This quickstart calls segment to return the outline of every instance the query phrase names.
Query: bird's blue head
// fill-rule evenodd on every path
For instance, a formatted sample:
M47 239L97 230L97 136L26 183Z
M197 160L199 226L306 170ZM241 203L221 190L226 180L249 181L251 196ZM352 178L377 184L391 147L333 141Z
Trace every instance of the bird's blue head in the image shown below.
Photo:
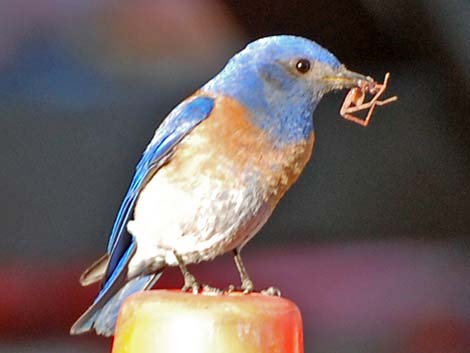
M333 54L316 43L301 37L286 35L262 38L253 42L232 58L220 73L203 87L203 91L229 96L237 100L246 106L252 114L252 119L255 124L270 133L278 145L295 142L308 138L313 130L312 114L324 94L335 89L349 88L358 85L361 80L369 80L369 78L347 70Z

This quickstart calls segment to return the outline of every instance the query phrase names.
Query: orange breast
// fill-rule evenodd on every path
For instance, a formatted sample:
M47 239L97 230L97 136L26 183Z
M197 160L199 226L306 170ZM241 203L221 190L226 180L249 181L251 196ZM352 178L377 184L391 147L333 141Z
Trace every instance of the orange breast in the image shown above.
M216 97L216 104L210 116L185 137L175 151L170 163L163 167L161 171L184 188L191 189L193 184L197 179L206 177L219 180L229 187L236 187L241 184L250 183L255 179L263 190L262 194L266 201L274 206L288 189L297 179L311 155L314 141L313 133L307 141L302 141L276 149L268 133L255 126L249 118L249 112L237 102L229 98Z

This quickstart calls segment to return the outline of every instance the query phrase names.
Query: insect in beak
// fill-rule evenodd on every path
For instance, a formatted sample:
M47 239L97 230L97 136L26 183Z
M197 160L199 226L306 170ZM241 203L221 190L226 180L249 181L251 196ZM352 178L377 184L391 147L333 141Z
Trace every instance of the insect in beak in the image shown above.
M345 119L356 123L364 127L368 125L375 107L385 105L397 100L396 96L391 97L384 100L378 100L386 89L390 75L388 72L385 76L383 83L376 82L373 78L348 70L343 66L331 74L327 75L322 78L326 83L330 89L350 89L346 97L340 110L340 115ZM366 117L362 119L354 114L364 110L368 110ZM366 101L366 94L374 96L369 101Z
M368 80L357 81L357 85L351 88L346 97L340 110L340 115L345 119L356 123L364 127L369 124L372 114L376 106L382 106L397 100L397 95L380 101L379 99L386 89L390 75L388 72L384 78L383 83L379 83L373 80L369 77L367 77ZM362 119L353 114L363 110L368 110L366 117ZM370 101L365 101L366 94L373 95Z

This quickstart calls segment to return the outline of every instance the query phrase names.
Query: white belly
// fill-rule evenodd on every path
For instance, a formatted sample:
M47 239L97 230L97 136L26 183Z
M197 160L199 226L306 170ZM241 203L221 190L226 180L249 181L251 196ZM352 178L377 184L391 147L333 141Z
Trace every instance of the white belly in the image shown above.
M181 256L185 263L190 263L209 260L215 257L243 244L251 238L267 220L272 210L263 200L262 190L255 186L256 182L237 183L237 187L232 186L227 187L227 183L219 179L214 179L204 175L192 176L189 188L186 179L184 188L163 173L158 172L151 180L140 194L135 208L134 219L128 223L128 230L135 238L137 242L137 253L134 257L134 263L149 259L164 264L172 266L177 264L174 252Z

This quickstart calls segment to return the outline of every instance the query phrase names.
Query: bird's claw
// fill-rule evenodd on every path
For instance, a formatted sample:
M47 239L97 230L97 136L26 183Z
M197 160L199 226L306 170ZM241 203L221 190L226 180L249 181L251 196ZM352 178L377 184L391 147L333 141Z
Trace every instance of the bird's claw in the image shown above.
M189 275L185 277L185 283L181 290L184 292L188 292L190 291L194 294L198 294L200 291L205 292L209 294L215 294L219 295L223 293L223 291L222 290L218 288L212 287L206 284L199 285L199 284L192 275Z
M184 279L184 284L181 290L184 292L186 292L190 291L194 294L198 294L200 289L200 286L196 280L194 276L189 273L186 273Z
M270 296L274 296L281 297L281 291L277 288L271 286L271 287L268 288L261 291L262 296L263 295Z
M210 285L204 284L202 286L202 291L210 294L219 295L223 294L224 291L218 288L209 286Z
M243 294L248 294L253 292L254 290L253 282L249 281L244 282L241 287L237 287L234 285L229 285L229 286L226 292L227 293L229 294L237 290L241 290ZM271 287L265 289L260 292L263 295L270 296L274 296L281 297L281 293L280 289L271 286Z
M232 285L229 285L226 291L228 294L232 294L231 293L236 291L237 289L237 287L236 286L231 284Z
M254 291L254 287L253 282L249 279L244 279L242 283L241 288L242 289L244 294L248 294Z
M244 294L248 294L253 292L254 290L254 286L251 280L245 280L240 287L238 287L234 285L229 285L227 290L226 291L228 294L232 293L236 291L240 291Z
M186 292L192 292L192 294L198 294L199 292L200 287L196 282L194 285L188 286L184 285L181 289L181 291Z

